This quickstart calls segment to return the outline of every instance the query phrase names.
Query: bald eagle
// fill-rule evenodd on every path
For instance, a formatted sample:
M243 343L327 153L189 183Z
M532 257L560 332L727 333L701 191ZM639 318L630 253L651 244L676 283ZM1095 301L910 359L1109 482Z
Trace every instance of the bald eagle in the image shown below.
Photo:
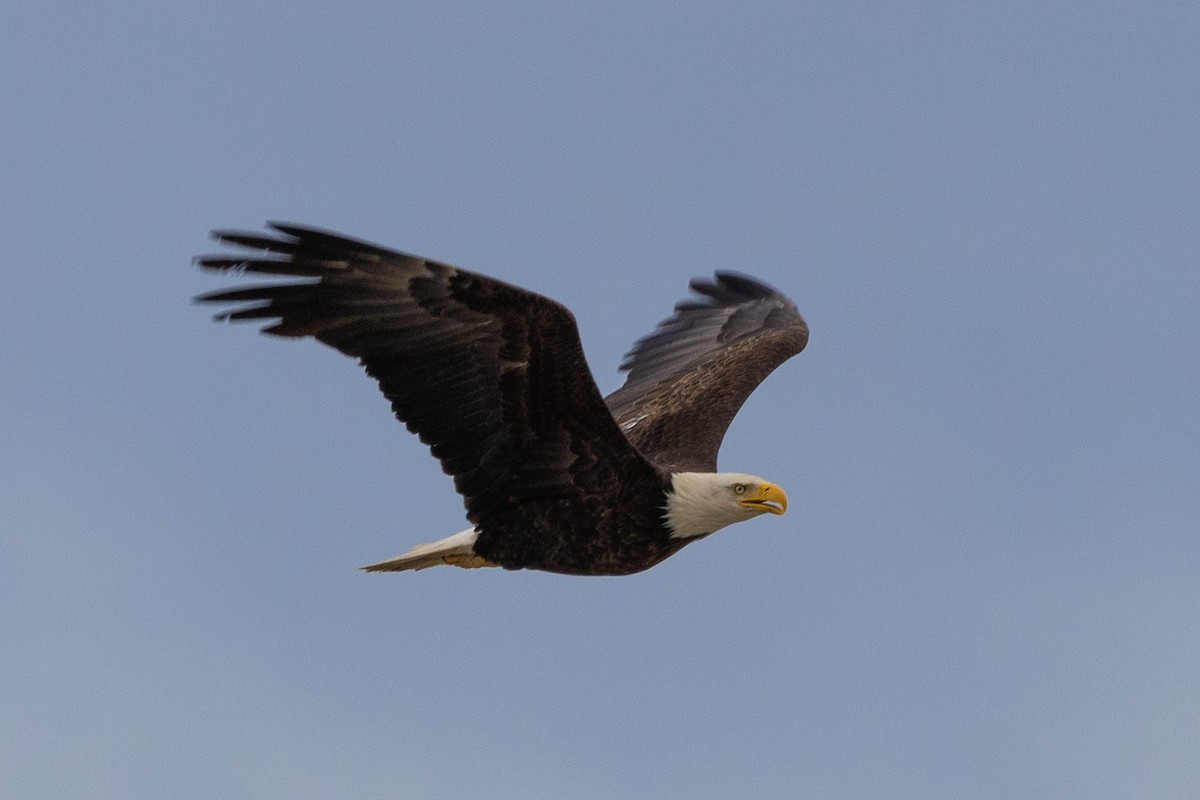
M199 296L197 302L232 304L217 320L268 320L262 332L285 337L312 337L356 359L378 383L397 417L428 446L463 497L471 528L363 569L370 571L399 571L445 564L467 567L495 566L582 575L626 575L650 568L690 543L728 525L766 513L784 514L788 498L779 486L749 474L716 472L717 452L727 427L746 398L769 373L807 345L808 327L791 300L756 279L725 271L689 284L698 297L681 302L654 332L638 341L619 367L628 375L622 388L603 398L587 366L573 314L554 300L476 273L313 228L271 222L271 234L214 230L217 241L251 251L198 257L201 269L310 279L224 290Z

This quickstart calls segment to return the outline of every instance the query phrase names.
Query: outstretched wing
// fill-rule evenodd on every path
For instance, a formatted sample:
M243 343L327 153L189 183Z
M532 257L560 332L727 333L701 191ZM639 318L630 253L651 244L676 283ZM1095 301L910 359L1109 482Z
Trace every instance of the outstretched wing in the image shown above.
M265 253L204 256L196 261L202 269L315 279L308 281L254 286L211 293L197 298L199 302L235 304L217 319L269 321L263 332L286 337L311 336L358 360L379 385L399 418L428 445L465 499L469 519L489 536L488 519L504 519L506 531L520 520L521 500L571 496L584 491L615 503L622 476L656 474L620 432L605 405L586 364L574 318L565 307L540 295L461 269L311 228L272 223L273 234L219 231L214 234L221 242Z
M713 281L694 279L689 287L701 297L677 303L674 314L660 323L654 332L638 341L620 366L629 373L625 384L605 400L628 440L656 464L676 470L715 471L718 450L728 426L748 396L777 366L806 347L809 329L792 301L776 290L752 278L729 272L717 272Z

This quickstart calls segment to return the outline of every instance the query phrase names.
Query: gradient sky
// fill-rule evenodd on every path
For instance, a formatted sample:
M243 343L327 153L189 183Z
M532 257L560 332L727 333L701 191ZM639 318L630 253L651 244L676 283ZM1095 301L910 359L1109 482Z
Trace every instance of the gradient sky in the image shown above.
M57 3L15 1L0 10L0 242L0 708L0 797L32 800L161 798L1195 798L1200 787L1200 8L1194 3L703 3ZM550 295L573 308L600 388L616 388L620 355L685 295L688 278L728 267L757 275L793 296L813 330L809 349L772 376L748 402L727 436L721 467L765 475L790 491L791 512L723 531L640 576L592 579L495 570L366 575L355 568L465 527L462 506L447 478L351 361L314 343L268 340L248 325L216 325L189 298L228 283L191 267L213 227L255 228L270 218L315 224L487 273Z

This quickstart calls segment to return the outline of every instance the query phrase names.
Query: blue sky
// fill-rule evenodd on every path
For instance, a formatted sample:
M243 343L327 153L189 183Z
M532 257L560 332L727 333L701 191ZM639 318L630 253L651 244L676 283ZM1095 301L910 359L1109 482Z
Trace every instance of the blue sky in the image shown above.
M348 3L54 4L17 1L0 10L0 229L7 263L0 276L0 667L0 796L19 798L719 798L1045 798L1192 797L1200 788L1200 477L1199 229L1200 13L1194 4L608 4ZM688 278L732 267L786 290L810 320L812 342L753 395L727 436L721 467L764 474L790 491L790 513L726 530L639 576L599 580L491 570L367 576L355 568L465 527L451 483L351 361L313 343L267 340L248 326L215 325L189 298L225 284L191 267L213 227L257 228L267 218L316 224L481 271L553 296L574 310L600 388L616 388L620 355L685 295Z

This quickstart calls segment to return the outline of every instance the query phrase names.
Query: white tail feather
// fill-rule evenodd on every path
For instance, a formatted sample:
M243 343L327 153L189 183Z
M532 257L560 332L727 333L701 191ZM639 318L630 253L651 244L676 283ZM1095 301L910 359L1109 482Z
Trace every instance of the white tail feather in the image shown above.
M474 553L473 546L478 536L478 530L470 528L435 542L418 545L396 558L366 566L361 569L369 572L415 570L446 564L467 568L491 566L495 565Z

